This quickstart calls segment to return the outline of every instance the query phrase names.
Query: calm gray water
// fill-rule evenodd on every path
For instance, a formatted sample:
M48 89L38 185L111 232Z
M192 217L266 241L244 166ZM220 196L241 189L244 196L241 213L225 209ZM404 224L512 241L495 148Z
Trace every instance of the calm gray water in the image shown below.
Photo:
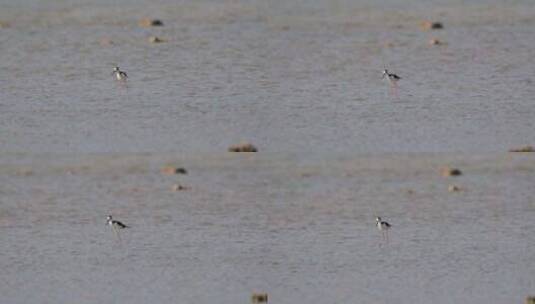
M272 303L521 303L528 294L535 294L535 191L535 162L530 155L505 155L508 148L535 143L534 125L535 8L531 1L351 1L347 0L274 1L103 1L14 1L0 0L0 185L0 303L247 303L253 291L268 291ZM227 155L227 147L245 139L259 147L259 155ZM396 97L380 76L384 66L402 77ZM117 237L104 223L109 213L133 227ZM393 224L389 244L385 243L373 223L378 214ZM167 163L188 168L188 176L164 176L158 171ZM442 20L446 29L428 32L419 29L421 20ZM142 29L137 22L144 17L162 18L164 27ZM119 84L109 75L116 64L130 75L126 85ZM459 166L465 174L457 178L439 176L443 165ZM185 191L170 191L175 182L190 187ZM148 38L155 35L167 42L150 44ZM439 38L445 45L429 46L430 38ZM448 193L448 185L458 185L463 191Z
M139 4L118 0L105 4L93 4L89 2L35 1L15 5L10 2L0 13L0 18L11 25L1 30L0 127L2 131L2 151L70 153L107 152L155 152L208 153L225 150L230 144L243 140L253 141L263 152L359 153L424 152L502 152L513 146L535 142L533 96L534 36L535 12L531 1L488 4L424 4L410 0L407 5L367 4L349 1L269 1L247 2L234 1ZM380 79L384 65L402 77L397 99L389 94L388 84ZM113 65L118 65L131 76L127 89L118 87L110 75ZM418 23L426 19L444 21L445 31L422 32ZM145 29L136 24L144 16L159 17L165 22L165 27ZM167 44L150 44L147 40L152 34L167 39ZM431 48L427 41L435 36L448 44ZM113 44L102 47L101 40L111 40Z
M533 193L535 162L530 156L451 156L441 155L371 156L303 161L293 157L249 155L187 157L142 155L100 155L79 157L18 155L3 158L0 175L2 246L0 253L0 302L7 303L246 303L252 291L267 291L274 303L490 303L520 302L533 291L535 262L535 197ZM133 227L117 237L104 223L108 212ZM374 225L374 217L380 214L392 224L389 243L385 243ZM163 163L185 166L190 170L188 176L164 176L158 170ZM444 163L457 165L465 171L465 176L444 178L437 173ZM178 182L191 189L174 193L170 187ZM450 184L459 185L463 191L451 194L447 189Z

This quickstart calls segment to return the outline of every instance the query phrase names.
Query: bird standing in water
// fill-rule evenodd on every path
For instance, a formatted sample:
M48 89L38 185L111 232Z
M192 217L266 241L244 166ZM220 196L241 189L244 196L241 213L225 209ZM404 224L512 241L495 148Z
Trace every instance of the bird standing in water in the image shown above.
M108 215L107 218L107 225L111 226L120 244L122 244L122 241L118 231L120 229L131 228L119 221L113 219L112 216L113 215Z
M383 77L382 77L384 80L384 77L388 77L388 79L392 85L395 85L401 78L401 77L393 73L391 73L386 69L384 69L383 73Z
M386 69L384 69L383 72L382 76L383 80L386 76L390 84L391 90L391 92L397 97L398 97L397 88L398 88L397 83L401 78L401 77L393 73L391 73Z
M112 215L108 215L107 220L107 224L111 226L115 229L121 229L130 228L130 227L126 225L119 221L115 220L113 220Z
M127 77L128 78L127 74L123 71L120 70L118 66L116 66L113 71L112 74L113 75L115 75L116 79L120 81L126 81Z
M388 231L391 227L391 226L388 222L384 221L382 221L381 217L376 217L376 225L380 231L381 231L383 236L383 240L389 241L388 235Z

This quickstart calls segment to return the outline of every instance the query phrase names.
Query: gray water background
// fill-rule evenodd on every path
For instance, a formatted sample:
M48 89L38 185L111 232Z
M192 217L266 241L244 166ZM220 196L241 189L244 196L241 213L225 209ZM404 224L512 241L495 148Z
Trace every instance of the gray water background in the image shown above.
M231 144L243 140L252 141L265 152L356 153L427 152L502 152L513 146L534 142L533 123L534 9L530 1L454 2L407 1L388 5L387 1L370 4L357 1L202 1L188 2L160 1L153 4L118 0L93 4L89 1L34 1L6 3L0 13L0 18L12 26L1 30L0 126L2 133L2 151L13 152L31 151L56 153L153 152L209 153L224 150ZM385 66L402 77L397 99L389 94L388 84L381 79L381 71ZM119 88L110 76L113 65L118 65L129 74L128 89ZM444 22L445 30L429 32L419 31L419 22L430 19ZM143 16L162 18L165 27L145 29L136 25ZM448 44L442 47L428 47L430 38L438 38ZM167 39L168 43L152 44L146 40L154 35ZM101 46L102 39L112 41L113 45Z
M246 303L252 291L268 291L271 303L518 303L535 290L534 162L531 156L504 154L509 148L533 143L533 85L535 9L531 1L255 1L24 1L0 1L0 49L0 303ZM227 146L243 140L252 141L261 151L256 155L227 155ZM397 97L391 94L380 73L385 66L402 77ZM109 212L133 227L117 238L104 223ZM378 214L393 224L387 245L373 223ZM187 176L163 176L158 170L168 164L187 167ZM438 173L444 165L459 166L465 173L459 178L444 178ZM119 84L109 74L116 64L129 73L127 86ZM421 31L419 25L422 20L441 20L446 28L439 31ZM137 24L143 16L163 19L164 27L142 28ZM175 182L190 187L187 191L170 191ZM156 35L168 41L152 45L147 38ZM453 183L463 190L453 194L446 190ZM431 37L447 44L429 47Z

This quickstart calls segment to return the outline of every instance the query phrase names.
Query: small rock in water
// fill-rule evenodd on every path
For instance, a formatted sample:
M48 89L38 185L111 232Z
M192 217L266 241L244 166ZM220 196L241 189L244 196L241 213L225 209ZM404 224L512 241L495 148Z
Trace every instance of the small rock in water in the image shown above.
M312 177L313 175L312 173L308 172L304 172L299 175L304 178Z
M149 42L154 43L160 43L165 42L167 41L156 36L152 36L150 37L149 38Z
M450 192L459 192L461 190L460 187L459 187L455 185L449 185L448 190Z
M32 169L26 168L21 168L15 173L19 176L25 176L25 177L34 175L34 171Z
M251 297L251 302L254 303L267 303L268 301L268 294L266 293L253 293Z
M100 42L99 42L101 46L109 46L114 44L112 40L109 38L104 38L100 39Z
M513 148L508 151L510 152L535 152L535 148L534 150L533 146L523 146L525 147Z
M535 296L528 296L526 299L526 304L535 304Z
M423 21L420 25L421 29L424 30L431 30L442 29L444 28L442 23L441 22Z
M191 188L189 187L178 184L174 184L176 185L173 185L172 190L173 191L177 192L178 191L183 191L188 190Z
M253 145L249 143L240 143L242 144L233 145L228 148L228 151L231 152L257 152L257 148Z
M429 45L442 45L444 44L441 40L434 38L429 41Z
M447 167L443 167L441 170L441 175L445 177L452 176L458 176L462 175L462 173L460 169Z
M4 28L8 28L10 26L9 23L1 21L0 22L0 29Z
M179 167L170 166L166 166L161 169L161 173L164 174L168 175L181 174L187 174L187 170L185 168Z
M158 19L156 19L144 18L139 21L139 25L142 27L163 26L164 25L162 21Z

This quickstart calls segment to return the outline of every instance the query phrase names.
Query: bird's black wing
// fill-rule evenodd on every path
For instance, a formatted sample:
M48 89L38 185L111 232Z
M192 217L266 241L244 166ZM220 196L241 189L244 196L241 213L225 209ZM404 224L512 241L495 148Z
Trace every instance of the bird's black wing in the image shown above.
M130 228L130 227L126 225L121 222L117 221L115 221L115 224L122 229L126 228Z

